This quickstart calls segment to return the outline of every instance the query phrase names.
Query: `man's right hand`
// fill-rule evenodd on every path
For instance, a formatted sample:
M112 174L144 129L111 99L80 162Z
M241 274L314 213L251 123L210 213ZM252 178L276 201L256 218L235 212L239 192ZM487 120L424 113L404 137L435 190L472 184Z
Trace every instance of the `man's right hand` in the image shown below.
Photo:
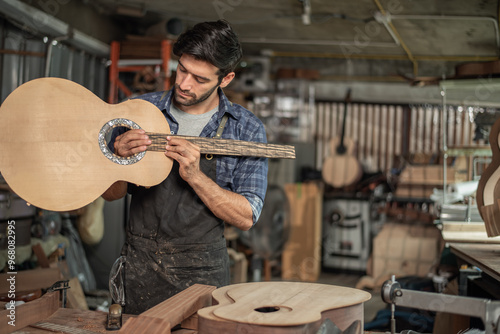
M128 157L141 152L145 151L151 143L151 141L147 135L146 135L144 130L140 129L134 129L126 132L116 137L114 144L114 150L116 155L123 157Z

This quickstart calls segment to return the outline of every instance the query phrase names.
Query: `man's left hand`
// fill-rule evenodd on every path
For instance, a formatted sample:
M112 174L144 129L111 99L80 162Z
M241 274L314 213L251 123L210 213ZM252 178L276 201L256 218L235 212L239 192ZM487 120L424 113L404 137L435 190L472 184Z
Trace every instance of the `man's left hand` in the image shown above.
M177 137L167 136L167 143L166 148L165 155L175 160L179 163L179 171L180 175L185 181L189 183L192 179L200 175L201 172L200 167L200 148L196 145L187 140Z

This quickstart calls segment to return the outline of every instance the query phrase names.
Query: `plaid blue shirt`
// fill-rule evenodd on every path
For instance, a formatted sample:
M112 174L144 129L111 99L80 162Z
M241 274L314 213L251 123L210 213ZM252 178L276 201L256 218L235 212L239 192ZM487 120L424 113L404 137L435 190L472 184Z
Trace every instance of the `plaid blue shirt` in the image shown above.
M254 225L256 223L262 210L267 187L268 160L265 158L218 156L216 170L216 183L224 189L243 195L249 202L252 208ZM261 121L251 112L239 105L231 103L219 87L219 108L202 131L199 137L214 137L223 116L226 112L229 116L221 138L267 143L265 129ZM172 89L162 98L163 92L154 92L139 96L138 98L151 102L163 112L169 124L172 134L177 134L179 125L170 112L170 107L172 99Z

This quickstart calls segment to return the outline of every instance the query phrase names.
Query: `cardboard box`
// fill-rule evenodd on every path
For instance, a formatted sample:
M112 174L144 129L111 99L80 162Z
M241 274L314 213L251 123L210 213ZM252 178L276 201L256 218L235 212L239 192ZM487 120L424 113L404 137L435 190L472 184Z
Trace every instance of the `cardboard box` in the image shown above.
M321 241L322 219L322 206L323 192L317 183L307 183L289 184L285 185L285 190L290 206L290 213L291 223L289 239L285 245L282 255L282 278L286 280L316 282L321 271Z
M440 232L434 225L417 225L390 223L386 223L380 232L374 239L373 243L372 262L372 276L376 278L389 275L406 276L414 275L424 277L430 272L433 266L439 262L442 245L442 240Z

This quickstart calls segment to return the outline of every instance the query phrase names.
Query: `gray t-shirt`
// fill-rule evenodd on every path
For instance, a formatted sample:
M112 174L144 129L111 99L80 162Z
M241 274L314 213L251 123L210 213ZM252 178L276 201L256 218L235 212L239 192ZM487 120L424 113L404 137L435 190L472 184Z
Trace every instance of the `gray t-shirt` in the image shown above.
M189 114L179 109L172 103L170 108L170 112L179 124L178 135L195 136L199 136L204 128L207 124L211 118L218 110L218 106L211 110L205 113L201 114Z

